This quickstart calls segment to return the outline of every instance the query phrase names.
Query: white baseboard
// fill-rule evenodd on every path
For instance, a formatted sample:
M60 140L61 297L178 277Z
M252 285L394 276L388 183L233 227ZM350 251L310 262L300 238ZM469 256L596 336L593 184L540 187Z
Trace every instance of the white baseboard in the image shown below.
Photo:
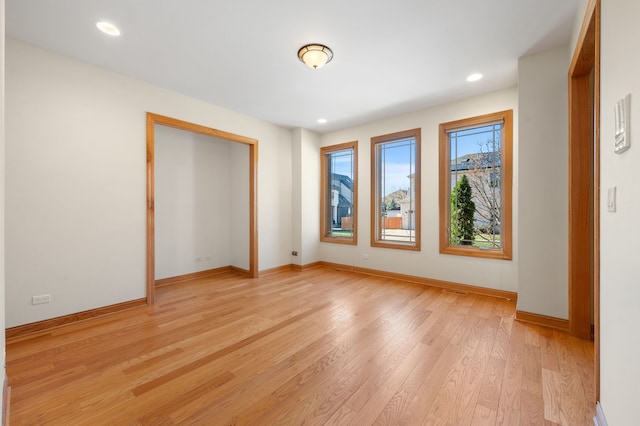
M0 422L2 426L9 425L9 416L10 406L9 406L11 398L11 387L8 386L8 379L5 372L3 376L2 395L1 417Z
M608 426L608 424L604 415L603 409L599 401L596 405L596 415L593 419L594 425L597 426Z

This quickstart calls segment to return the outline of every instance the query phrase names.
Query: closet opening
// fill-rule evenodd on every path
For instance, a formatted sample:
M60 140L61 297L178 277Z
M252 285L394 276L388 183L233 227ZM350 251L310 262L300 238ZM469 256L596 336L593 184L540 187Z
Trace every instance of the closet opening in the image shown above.
M257 140L192 123L147 112L146 140L147 152L146 182L147 222L146 291L148 304L155 303L156 276L167 278L172 275L190 275L190 270L197 274L199 270L228 268L241 271L253 278L258 277L257 222ZM156 238L157 229L163 229L160 238ZM156 176L158 164L162 175ZM187 174L184 167L185 163L190 166ZM155 188L157 183L162 183L162 187ZM156 211L156 207L163 207L162 211Z

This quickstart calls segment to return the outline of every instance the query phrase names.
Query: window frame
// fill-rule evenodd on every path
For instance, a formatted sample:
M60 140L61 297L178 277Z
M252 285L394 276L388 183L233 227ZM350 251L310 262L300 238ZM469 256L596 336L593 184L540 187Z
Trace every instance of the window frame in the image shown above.
M421 128L414 129L373 137L371 139L371 216L370 243L371 247L389 248L396 249L417 251L421 251ZM378 219L377 214L381 209L379 203L380 199L377 195L379 191L378 184L378 167L376 153L376 147L381 144L392 142L413 137L415 141L415 150L414 193L415 197L414 206L414 219L415 241L412 243L406 243L398 241L392 241L380 239L378 234L377 223Z
M505 260L512 260L512 207L513 143L513 109L463 119L440 124L439 129L439 189L440 253L445 254ZM466 128L480 127L502 120L501 160L501 174L500 178L501 190L501 248L497 249L450 245L450 239L449 224L450 220L451 168L449 132Z
M320 215L320 241L334 243L352 245L357 245L358 189L358 141L352 141L320 148L321 164L321 195L320 206L321 210ZM352 237L346 237L328 236L329 229L328 224L328 217L330 198L329 192L331 188L329 184L329 164L327 154L342 151L349 149L353 149L353 175L352 180L353 184L352 195L352 221L353 233Z

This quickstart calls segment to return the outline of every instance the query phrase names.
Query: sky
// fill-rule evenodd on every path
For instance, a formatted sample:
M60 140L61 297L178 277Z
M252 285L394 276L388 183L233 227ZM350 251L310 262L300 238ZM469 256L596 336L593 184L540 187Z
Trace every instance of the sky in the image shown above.
M410 185L410 179L407 177L415 172L415 140L397 142L385 144L381 146L380 153L384 161L384 167L382 171L383 185L383 189L382 193L385 195L389 194L399 189L403 189L408 190Z
M489 152L494 149L492 144L487 144L487 142L492 140L493 136L492 131L494 125L455 131L450 133L453 136L457 136L457 144L452 142L450 153L452 160L459 157L469 154L481 152ZM497 137L498 144L500 135L498 132Z
M353 153L351 149L347 150L334 152L331 155L331 167L334 173L348 176L353 179L352 166L352 159Z

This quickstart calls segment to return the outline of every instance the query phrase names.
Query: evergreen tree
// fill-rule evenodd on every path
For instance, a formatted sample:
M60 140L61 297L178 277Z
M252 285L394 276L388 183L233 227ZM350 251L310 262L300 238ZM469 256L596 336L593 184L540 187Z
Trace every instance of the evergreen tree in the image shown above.
M451 230L450 243L453 245L472 245L474 238L474 216L476 208L473 199L472 189L466 175L463 175L454 188L451 195Z

